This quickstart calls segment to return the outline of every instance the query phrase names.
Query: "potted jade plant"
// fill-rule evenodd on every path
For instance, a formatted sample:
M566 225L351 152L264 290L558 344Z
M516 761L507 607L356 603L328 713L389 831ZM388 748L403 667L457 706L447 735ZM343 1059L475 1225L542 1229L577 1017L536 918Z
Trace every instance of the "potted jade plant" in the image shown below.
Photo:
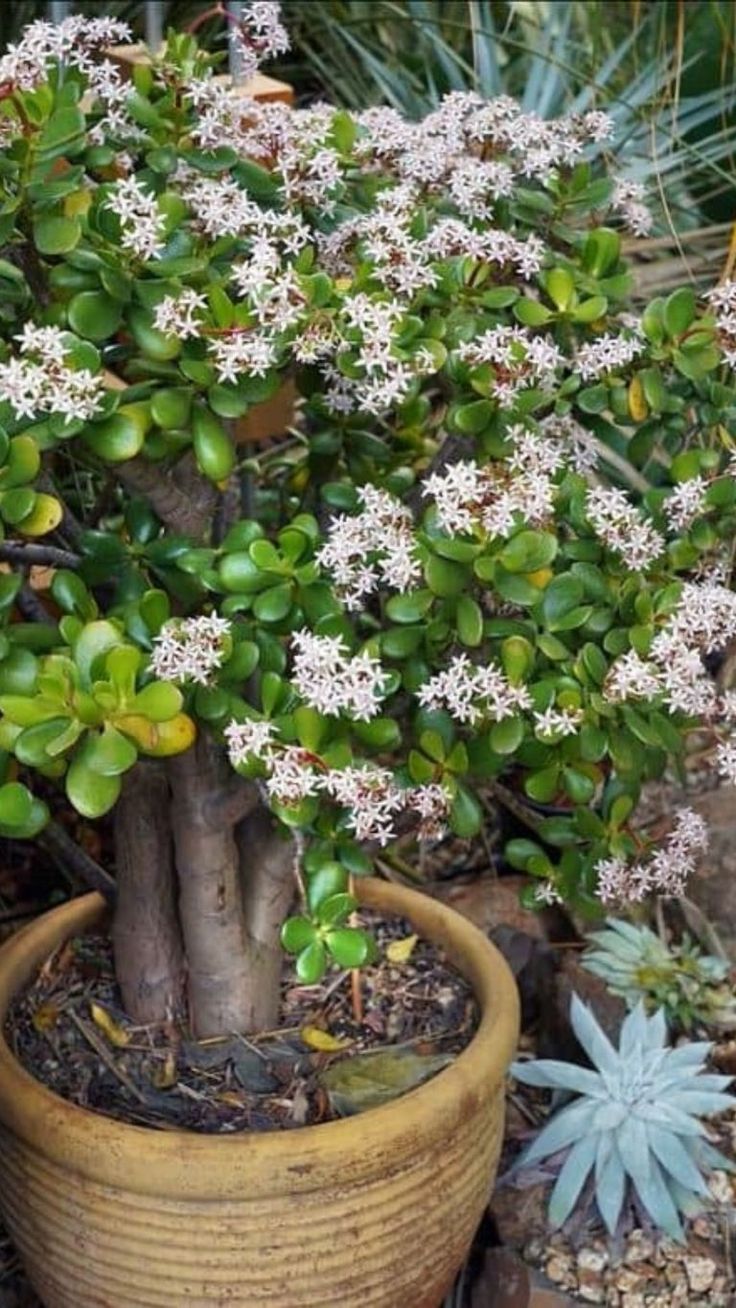
M121 1003L135 1026L184 1028L203 1038L275 1027L285 950L302 985L317 985L330 968L353 973L376 955L360 906L406 917L469 979L481 1011L476 1035L448 1068L407 1096L363 1115L295 1131L223 1136L144 1129L62 1100L0 1043L0 1202L40 1295L49 1308L229 1303L436 1308L462 1259L487 1198L502 1135L503 1080L518 1030L515 989L503 962L479 932L431 899L370 877L375 858L447 829L469 838L483 826L483 798L513 793L556 810L507 848L509 862L529 873L534 902L561 897L586 912L657 889L676 894L705 835L694 816L683 814L655 850L631 826L641 784L678 757L688 727L704 719L721 733L721 763L732 774L731 699L717 696L702 659L736 634L736 600L729 587L736 489L729 461L736 291L726 284L702 305L688 289L633 313L618 226L646 230L648 215L634 184L609 177L601 161L611 123L601 111L544 123L509 101L454 94L420 124L378 107L354 116L322 104L303 110L229 96L191 35L174 35L126 84L103 50L127 35L113 20L72 18L57 26L36 22L1 60L0 514L3 519L0 658L1 835L59 844L47 805L57 791L87 821L112 820L116 848L112 937ZM1 1014L54 951L103 917L103 899L93 894L53 911L11 940L0 957ZM289 381L300 391L300 424L288 442L256 457L235 444L232 425ZM285 44L275 5L255 3L232 32L252 63ZM28 587L30 565L51 569L47 593Z

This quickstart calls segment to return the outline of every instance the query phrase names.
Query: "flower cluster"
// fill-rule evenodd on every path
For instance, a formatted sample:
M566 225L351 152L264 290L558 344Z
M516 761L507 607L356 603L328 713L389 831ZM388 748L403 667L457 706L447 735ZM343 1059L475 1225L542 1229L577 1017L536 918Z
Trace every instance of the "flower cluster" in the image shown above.
M203 150L233 149L239 157L265 161L287 208L260 205L228 172L208 177L181 160L170 183L187 205L192 230L212 239L236 237L241 247L229 273L234 294L247 313L247 325L214 330L206 306L181 294L166 297L154 312L159 329L182 338L205 337L221 383L236 384L245 377L262 377L292 361L313 364L321 374L321 405L333 419L361 412L378 418L398 406L442 364L443 352L423 342L408 348L401 334L420 297L439 288L446 267L463 259L494 266L501 281L528 282L539 275L550 254L536 232L510 231L500 224L499 207L514 199L519 187L549 184L559 169L596 153L613 129L607 116L596 111L549 122L524 113L511 99L486 102L474 94L451 94L419 125L387 108L370 109L356 118L357 137L351 151L335 147L333 110L322 104L301 111L229 94L220 81L199 71L182 88L183 101L191 113L191 138ZM490 393L502 409L512 410L529 389L552 394L567 369L591 377L633 361L641 346L635 329L594 335L570 358L551 332L537 332L520 325L496 324L457 344L455 357L474 370L491 369ZM132 174L112 187L105 205L121 219L121 246L143 261L157 257L162 249L164 222L153 194ZM112 65L85 70L103 116L93 129L99 141L112 137L122 143L118 167L129 172L142 145L140 126L130 118L125 89ZM250 6L230 28L249 73L263 57L287 48L276 5L265 0ZM319 267L334 278L353 277L357 258L371 270L330 314L314 314L296 259L310 246L317 251ZM381 184L370 206L337 208L358 162L365 175L380 174ZM328 231L310 215L313 208L336 215ZM418 231L415 216L431 199L425 226Z
M271 799L287 808L297 806L307 798L322 794L346 812L345 822L358 840L375 842L384 847L398 835L397 821L403 813L420 839L432 839L441 834L449 808L449 799L443 787L434 783L412 787L400 787L390 769L367 764L340 768L330 768L320 756L302 747L280 744L276 729L272 723L250 719L242 722L231 722L224 731L231 764L236 767L258 760L267 770L266 789Z
M157 330L181 340L199 336L201 324L200 314L207 306L207 301L204 295L191 288L187 288L177 295L164 297L156 306L154 312L154 325Z
M473 725L482 721L498 722L513 716L519 711L531 708L531 698L525 686L512 685L499 668L492 664L485 666L472 664L466 655L458 655L453 658L446 668L432 677L420 687L417 697L422 706L434 709L444 708L459 722Z
M426 479L423 493L434 500L439 524L446 533L470 534L479 528L492 536L507 536L519 523L542 524L553 515L557 486L553 478L565 467L565 450L560 444L516 426L508 432L515 446L510 457L485 466L463 461L453 464L445 472L434 474Z
M121 225L121 246L140 259L146 260L155 258L163 249L164 239L163 234L164 218L158 207L156 199L135 177L129 177L114 185L104 205L119 218Z
M644 341L635 331L625 331L620 333L604 333L579 347L574 366L585 381L595 380L601 376L624 368L644 351Z
M174 619L167 622L156 637L151 657L151 668L157 678L164 681L177 682L191 681L200 685L208 685L230 651L229 641L231 626L229 620L213 615L200 615L180 620Z
M458 356L472 367L490 363L494 373L492 391L501 408L511 408L521 392L527 387L537 387L546 391L553 391L559 371L566 362L559 346L547 337L532 334L524 327L502 326L489 329L458 348Z
M377 659L365 652L351 658L344 643L339 637L320 636L305 630L294 633L291 646L295 652L292 674L293 685L304 702L327 716L345 715L359 721L368 721L378 713L385 688L386 675Z
M728 279L711 289L707 294L707 298L715 314L716 323L721 339L721 346L724 358L731 368L736 368L736 280Z
M38 19L27 26L19 43L8 45L6 52L0 59L0 84L31 91L46 79L50 66L59 63L74 67L89 76L95 65L94 54L104 47L131 40L131 33L127 23L108 17L83 18L79 15L74 15L58 23Z
M357 515L338 515L331 521L326 542L317 553L317 560L332 579L338 594L348 610L359 610L366 600L382 584L401 593L410 589L421 578L421 567L416 552L412 514L397 498L373 486L367 485L359 489L358 494L362 509Z
M629 230L636 236L645 236L651 231L653 224L653 216L645 201L645 189L642 184L629 179L620 178L615 182L611 201L612 205L621 215Z
M694 870L698 856L707 849L708 837L706 823L693 809L682 809L676 816L674 826L662 845L646 860L627 861L619 857L613 857L599 861L595 868L598 878L598 895L605 904L640 902L653 893L674 896L684 895L688 878Z
M248 79L252 77L267 58L286 52L289 48L289 37L280 20L280 4L270 0L253 0L233 22L230 31L230 38L237 51L241 64L241 76Z
M543 711L534 713L535 733L538 737L544 740L558 740L576 733L583 719L583 710L567 708L557 709L553 707L549 707Z
M617 553L631 570L646 570L663 554L665 547L664 539L649 522L645 520L623 491L616 488L598 486L590 490L586 497L586 515L595 532L608 548Z
M685 582L677 606L662 629L653 639L646 659L632 650L619 657L609 671L604 689L605 696L613 702L660 699L672 710L691 716L700 716L710 719L726 716L723 700L719 700L716 687L703 662L703 656L727 647L736 636L736 594L716 581Z
M68 362L72 347L72 338L54 326L38 327L27 321L17 338L21 357L13 357L0 364L0 401L10 404L16 418L34 418L42 414L60 414L68 421L93 418L99 408L104 389L101 376L83 368L71 368Z

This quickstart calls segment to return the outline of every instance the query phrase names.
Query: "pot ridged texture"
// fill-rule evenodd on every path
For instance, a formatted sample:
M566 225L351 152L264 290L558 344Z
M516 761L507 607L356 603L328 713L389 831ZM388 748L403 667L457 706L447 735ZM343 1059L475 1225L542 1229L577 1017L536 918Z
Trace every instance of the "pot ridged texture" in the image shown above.
M361 896L369 906L408 916L420 933L444 946L475 986L483 1014L478 1034L454 1064L421 1088L384 1107L343 1121L297 1131L230 1137L138 1129L66 1103L31 1079L0 1040L0 1208L45 1308L223 1308L227 1305L269 1305L273 1308L437 1308L463 1259L488 1199L503 1135L503 1078L519 1030L516 992L503 960L477 930L444 906L400 887L362 881ZM0 1019L12 996L55 946L99 917L103 906L94 895L45 915L0 950Z

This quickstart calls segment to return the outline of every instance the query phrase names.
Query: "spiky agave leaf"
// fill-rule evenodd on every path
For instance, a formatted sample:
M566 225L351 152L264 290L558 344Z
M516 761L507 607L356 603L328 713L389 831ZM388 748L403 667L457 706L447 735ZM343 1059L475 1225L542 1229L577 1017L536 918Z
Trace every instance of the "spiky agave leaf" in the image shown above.
M554 1115L520 1158L519 1168L567 1149L568 1153L551 1196L548 1215L552 1227L560 1227L570 1215L592 1170L597 1207L609 1233L614 1234L630 1184L655 1225L673 1239L683 1240L682 1217L697 1212L708 1192L703 1171L729 1164L707 1141L700 1117L734 1108L734 1096L724 1093L732 1078L703 1071L712 1045L701 1041L672 1050L667 1044L667 1027L663 1009L648 1017L641 1001L622 1023L618 1049L613 1046L590 1009L573 994L571 1009L572 1028L595 1068L587 1069L555 1060L514 1063L512 1073L518 1080L535 1086L569 1090L578 1096Z

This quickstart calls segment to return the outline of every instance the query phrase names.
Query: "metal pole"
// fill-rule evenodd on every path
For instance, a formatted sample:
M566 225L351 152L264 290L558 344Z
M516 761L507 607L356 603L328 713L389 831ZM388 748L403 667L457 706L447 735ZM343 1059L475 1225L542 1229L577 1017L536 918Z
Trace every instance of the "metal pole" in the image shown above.
M68 16L70 7L69 0L50 0L49 7L49 17L52 22L56 23L60 23Z
M145 9L145 35L146 43L151 51L155 53L159 50L163 40L164 0L146 0Z
M229 68L233 85L237 86L243 83L244 79L243 59L239 44L231 39L232 24L228 22L228 34ZM229 0L227 7L228 11L235 19L240 20L243 14L245 7L241 0Z

